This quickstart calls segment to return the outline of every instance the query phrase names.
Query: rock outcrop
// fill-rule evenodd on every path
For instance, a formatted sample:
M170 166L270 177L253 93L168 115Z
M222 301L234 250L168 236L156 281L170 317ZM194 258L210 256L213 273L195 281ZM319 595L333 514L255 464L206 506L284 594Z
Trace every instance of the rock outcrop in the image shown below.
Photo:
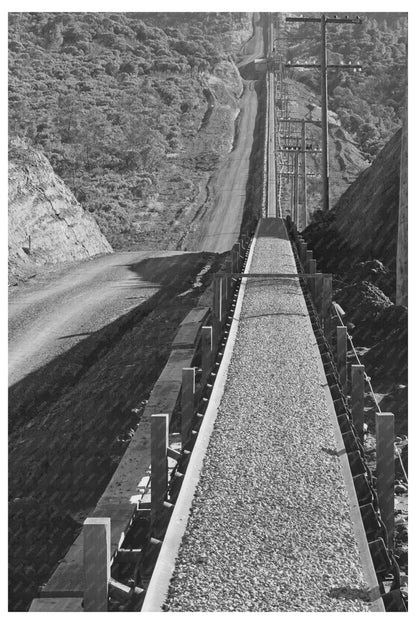
M93 216L85 211L65 184L54 172L46 156L21 141L16 139L11 145L9 151L9 206L8 210L9 224L9 274L12 281L37 271L39 265L84 259L98 254L112 252L112 248L100 230Z

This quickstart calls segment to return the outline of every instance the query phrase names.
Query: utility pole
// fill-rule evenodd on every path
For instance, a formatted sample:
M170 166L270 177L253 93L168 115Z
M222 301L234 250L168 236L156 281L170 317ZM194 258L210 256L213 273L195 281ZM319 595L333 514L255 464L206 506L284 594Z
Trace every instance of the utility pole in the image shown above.
M322 151L318 148L306 143L306 123L316 123L311 120L307 120L298 118L290 118L291 123L302 123L302 131L300 140L296 139L296 145L291 145L292 136L288 135L282 138L286 140L281 150L277 149L276 152L284 152L288 153L295 152L295 170L297 167L297 172L295 176L295 184L298 188L297 176L299 175L299 167L298 154L302 154L302 169L303 197L302 210L298 211L299 203L299 190L293 193L294 201L294 214L296 215L293 220L300 231L306 228L307 224L307 184L306 163L306 154L316 154ZM278 119L279 122L284 121L284 119Z
M323 211L329 211L329 171L328 148L328 101L327 78L327 72L328 68L337 68L357 70L361 71L361 65L354 65L350 63L348 65L338 64L328 64L327 59L327 46L326 27L328 23L338 23L361 24L362 20L358 17L354 18L345 17L338 18L338 16L328 17L323 13L320 18L310 17L287 17L286 22L315 22L321 24L321 64L297 64L287 63L285 67L320 68L321 74L321 114L322 136L322 189Z
M301 129L301 138L303 159L302 160L303 168L302 172L303 184L303 205L304 207L302 217L302 223L300 223L300 227L301 231L306 227L307 223L307 187L306 164L306 124L305 119L303 119Z

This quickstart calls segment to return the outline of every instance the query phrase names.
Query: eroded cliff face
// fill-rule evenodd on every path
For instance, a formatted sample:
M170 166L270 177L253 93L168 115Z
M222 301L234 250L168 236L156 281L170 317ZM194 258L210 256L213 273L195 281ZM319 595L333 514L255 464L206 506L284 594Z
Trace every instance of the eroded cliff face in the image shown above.
M39 265L84 259L99 254L112 252L112 248L101 232L94 218L82 208L72 193L55 173L45 156L22 141L16 140L11 145L9 151L9 195L8 218L9 242L9 273L11 281L22 278L36 271Z

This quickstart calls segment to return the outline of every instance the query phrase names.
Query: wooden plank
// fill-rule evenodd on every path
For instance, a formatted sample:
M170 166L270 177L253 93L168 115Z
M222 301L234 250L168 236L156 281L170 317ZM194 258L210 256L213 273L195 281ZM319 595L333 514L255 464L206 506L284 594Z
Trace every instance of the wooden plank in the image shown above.
M190 311L182 321L180 325L184 325L194 323L203 323L208 315L210 311L210 307L197 306Z
M82 603L82 598L74 598L68 597L66 598L37 598L32 601L29 611L32 612L83 612Z
M184 348L190 348L195 347L199 337L201 330L201 323L188 323L190 324L181 325L173 341L172 346L173 349Z
M83 549L83 537L82 532L71 546L63 559L41 592L42 599L44 590L46 594L56 592L78 592L83 594L84 588L84 581L82 573Z
M181 381L182 372L182 368L190 366L194 357L194 348L184 348L182 349L173 349L167 362L152 391L152 395L156 392L156 388L161 384L167 381Z

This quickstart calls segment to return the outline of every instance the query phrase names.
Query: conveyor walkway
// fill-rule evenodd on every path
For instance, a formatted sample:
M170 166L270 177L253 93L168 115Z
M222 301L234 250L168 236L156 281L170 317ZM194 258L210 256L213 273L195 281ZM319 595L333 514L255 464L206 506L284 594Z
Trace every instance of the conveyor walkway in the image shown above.
M173 611L361 611L378 610L377 604L370 602L372 577L363 557L365 540L355 516L358 506L345 469L345 453L331 406L322 364L299 281L295 278L247 279L236 339L225 386L186 531L180 547L164 608ZM249 273L296 273L296 267L283 221L279 219L263 219L259 225Z

